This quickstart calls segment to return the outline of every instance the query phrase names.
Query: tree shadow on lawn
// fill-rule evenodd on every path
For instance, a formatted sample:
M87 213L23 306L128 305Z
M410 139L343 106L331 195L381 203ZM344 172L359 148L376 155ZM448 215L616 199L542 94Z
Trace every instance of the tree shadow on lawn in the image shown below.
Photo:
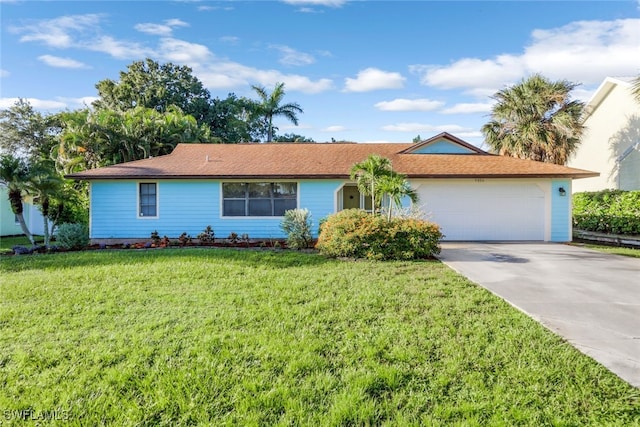
M290 250L262 250L240 249L202 248L171 248L164 249L98 250L4 257L0 261L0 271L13 272L33 270L54 270L66 268L106 266L122 264L151 264L159 262L169 262L173 260L182 263L190 260L201 261L214 264L223 263L235 263L249 267L262 266L267 265L274 268L284 269L305 266L316 266L335 261L315 253L301 252Z

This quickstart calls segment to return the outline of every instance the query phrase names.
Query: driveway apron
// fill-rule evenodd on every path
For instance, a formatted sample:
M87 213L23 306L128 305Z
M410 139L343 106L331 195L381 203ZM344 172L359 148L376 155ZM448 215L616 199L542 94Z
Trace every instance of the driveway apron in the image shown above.
M565 339L574 346L606 367L624 380L636 387L640 387L640 259L603 253L580 247L563 244L547 243L488 243L444 242L440 257L441 261L466 277L505 300Z

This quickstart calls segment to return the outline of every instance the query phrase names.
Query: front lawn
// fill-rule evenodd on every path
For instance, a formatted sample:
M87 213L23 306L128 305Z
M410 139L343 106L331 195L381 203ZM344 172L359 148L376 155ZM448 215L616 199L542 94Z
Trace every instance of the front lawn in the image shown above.
M640 249L636 248L632 248L612 246L602 245L598 244L582 243L573 243L574 245L579 246L598 251L618 255L640 258Z
M56 425L443 425L640 425L640 392L518 311L436 261L414 262L349 262L324 259L318 255L286 252L191 249L97 251L0 258L0 415L5 424L22 425L23 419L47 418Z

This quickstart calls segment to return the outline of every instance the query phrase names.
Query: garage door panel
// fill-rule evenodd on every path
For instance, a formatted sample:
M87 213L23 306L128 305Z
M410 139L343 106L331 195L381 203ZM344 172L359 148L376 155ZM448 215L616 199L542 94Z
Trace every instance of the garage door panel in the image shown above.
M544 240L544 193L536 184L492 184L488 185L476 184L463 185L447 184L435 186L423 186L418 189L422 204L430 219L440 225L445 235L445 240Z

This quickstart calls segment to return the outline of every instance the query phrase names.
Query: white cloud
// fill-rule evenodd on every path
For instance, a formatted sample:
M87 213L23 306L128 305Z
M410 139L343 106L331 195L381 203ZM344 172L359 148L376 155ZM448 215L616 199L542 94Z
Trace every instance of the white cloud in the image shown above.
M322 132L341 132L349 130L344 126L338 125L333 125L325 128L321 129Z
M363 92L384 89L395 89L402 88L406 79L399 73L395 72L388 72L374 68L367 68L367 69L360 71L355 79L351 78L345 78L345 92Z
M412 122L408 123L401 123L390 125L384 125L381 129L386 131L403 132L431 132L435 133L446 132L454 133L457 135L462 133L471 131L472 130L461 126L453 124L441 125L434 125Z
M141 23L134 26L135 29L141 32L153 35L166 36L172 35L174 27L182 27L189 26L189 24L181 20L177 19L164 20L164 24L146 23Z
M309 65L315 63L315 58L310 54L298 51L288 46L280 45L270 45L269 48L278 50L281 54L280 63L284 65L297 66Z
M391 101L382 101L375 104L376 108L383 111L429 111L434 110L444 105L444 102L432 100L421 98L423 99L405 99L399 98Z
M225 43L232 44L237 44L240 40L240 38L236 36L222 36L224 37L220 37L219 40Z
M23 34L19 40L23 42L41 42L48 46L59 48L65 48L73 46L76 43L73 38L74 33L82 33L88 30L93 30L99 23L101 19L101 15L95 14L87 14L83 15L69 15L47 20L35 21L22 26L13 26L9 28L10 33Z
M347 3L347 0L283 0L283 2L289 4L297 6L309 5L316 6L339 7Z
M491 103L460 103L450 107L442 110L441 113L446 114L470 114L477 113L490 112L492 108L493 104Z
M73 69L86 68L91 68L82 62L75 60L71 58L65 58L49 55L43 55L38 57L39 60L52 67L61 68L69 68Z
M590 85L599 84L606 76L627 75L636 75L638 71L638 59L640 55L640 19L622 19L611 21L583 21L573 22L561 27L543 30L534 30L531 35L531 42L520 54L504 54L491 58L463 58L449 65L415 65L410 67L411 71L421 75L421 82L426 85L447 89L462 88L478 96L491 94L534 73L540 73L552 79L566 79L570 81Z
M71 109L84 108L90 106L92 102L98 99L97 97L90 96L92 97L71 98L63 97L57 97L53 99L24 98L35 110L54 111L58 111L66 109ZM14 105L20 98L0 98L0 108L5 109Z
M141 23L134 26L137 31L153 35L168 36L172 34L173 28L167 25L162 24L146 23Z
M10 72L6 70L2 69L0 69L0 78L8 77L10 74Z
M67 107L66 103L60 101L50 100L43 100L35 98L24 98L35 110L59 110L63 109ZM0 98L0 108L4 109L9 108L18 102L19 98Z
M106 53L118 59L137 59L154 56L155 52L153 50L135 42L129 42L117 40L110 36L102 36L96 40L85 45L86 49Z
M299 91L305 93L319 93L333 88L333 81L329 79L312 80L305 76L293 74L285 74L275 70L262 70L233 62L213 62L203 67L193 68L199 78L207 88L214 89L229 89L241 86L245 86L256 83L268 87L274 86L277 82L284 82L287 91Z
M234 8L229 6L222 7L220 6L214 6L202 5L197 7L198 12L199 11L205 11L222 10L227 11L234 10Z
M170 38L164 38L160 40L159 55L171 62L175 62L181 64L187 64L193 67L197 66L199 64L209 62L214 56L206 46L200 44L192 43L181 40Z
M191 26L186 22L176 18L172 18L174 19L169 19L165 21L166 24L172 27L186 27Z

